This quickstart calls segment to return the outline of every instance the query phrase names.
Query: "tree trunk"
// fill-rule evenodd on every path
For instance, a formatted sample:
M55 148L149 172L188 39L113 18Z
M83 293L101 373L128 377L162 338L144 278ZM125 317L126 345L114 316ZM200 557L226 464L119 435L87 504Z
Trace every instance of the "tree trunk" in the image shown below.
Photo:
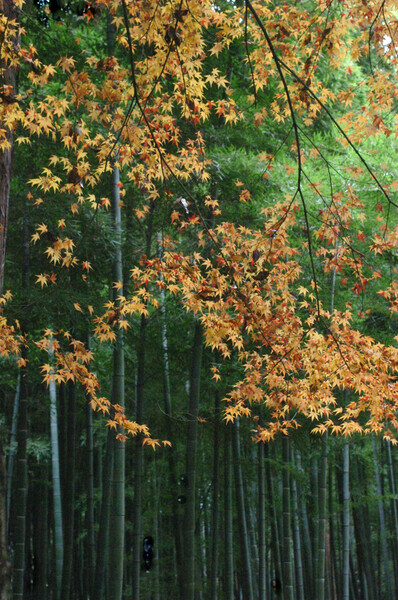
M258 528L259 562L259 569L258 588L259 592L258 596L259 600L266 600L267 595L266 576L266 527L265 504L265 480L264 457L264 444L259 441L258 446Z
M52 461L53 504L54 516L54 535L55 557L55 568L57 592L55 597L59 598L61 589L63 564L63 547L64 542L63 535L62 510L59 452L58 431L57 404L56 384L54 380L50 378L49 384L50 406L51 453ZM54 353L51 343L49 349L50 361Z
M369 519L365 511L363 504L363 478L360 472L357 458L351 462L353 474L353 483L355 480L355 485L352 490L353 494L353 503L352 510L358 561L358 569L360 574L362 586L362 593L365 600L373 600L377 598L377 590L375 580L375 568L372 539L369 535Z
M7 533L6 510L6 493L7 477L5 459L5 454L2 442L0 439L0 600L9 600L10 574L10 564L8 559L7 544Z
M298 501L300 514L302 525L302 535L303 541L302 548L305 562L304 575L304 584L306 593L306 597L311 598L313 597L313 565L311 539L306 499L304 493L299 493ZM300 474L303 475L303 469L301 463L301 456L298 450L296 450L296 458L297 468Z
M317 600L324 600L326 591L326 554L327 532L327 478L328 468L327 449L328 445L327 441L327 437L322 437L322 449L319 478L319 496L318 523L319 521L318 532L319 540L317 546L317 567L316 596Z
M159 544L161 539L159 521L159 490L156 456L155 453L154 460L154 477L153 484L154 506L154 539L156 545L154 553L154 564L155 578L153 589L154 587L154 596L153 600L162 600L160 593L160 566L161 560Z
M218 507L219 485L219 421L220 401L218 393L216 390L215 395L214 422L214 435L213 458L213 492L212 515L212 525L211 529L212 533L211 574L211 589L210 596L211 600L217 600L218 559Z
M224 600L234 600L234 575L233 552L233 517L232 494L232 446L231 442L232 426L227 426L225 429L225 444L224 467L224 511L225 517L224 527L225 531L224 540L224 556L225 560L224 573Z
M389 479L391 498L391 510L393 521L393 534L392 538L394 575L395 575L395 586L396 588L395 595L398 595L398 501L396 495L396 490L394 468L391 450L391 442L387 439L386 445Z
M284 436L282 440L283 470L282 474L283 486L282 498L283 508L283 588L284 600L294 600L294 582L293 575L292 552L291 519L291 508L290 471L290 442L288 437Z
M195 320L191 370L188 412L187 437L186 450L186 475L187 479L186 494L186 501L184 515L184 562L185 566L184 575L184 593L183 600L195 600L195 527L196 521L195 517L197 445L198 414L200 398L200 377L202 357L202 329L199 321Z
M165 296L164 289L160 287L160 300L162 344L163 372L163 394L166 434L167 438L171 445L167 452L169 473L170 501L172 506L173 532L175 546L176 556L177 578L179 586L180 598L183 600L183 574L182 543L181 520L180 515L177 509L176 495L177 483L174 436L172 426L172 403L169 372L169 360ZM158 249L158 255L161 260L163 252L162 243L162 237L160 233L157 235Z
M13 129L1 123L2 130L4 127L5 137L4 144L0 150L0 296L3 292L6 249L6 242L8 223L9 202L12 171L13 136ZM16 71L14 66L7 66L3 59L0 64L0 69L3 75L0 80L1 87L10 87L14 96L16 93ZM9 21L14 20L18 25L20 11L12 0L1 0L0 9ZM19 47L20 43L19 38L19 31L16 30L13 41L13 47ZM7 110L7 106L4 102L2 113L6 116Z
M295 478L293 476L291 485L292 491L293 521L293 531L295 554L296 575L297 587L297 600L305 600L304 586L302 553L300 528L299 521L300 515L298 501L297 483ZM292 451L292 465L294 465L294 454Z
M75 386L71 381L67 386L67 438L66 481L63 498L64 524L64 554L62 578L61 595L62 600L69 600L71 595L73 575L74 549L74 518L75 472Z
M114 432L109 428L108 433L105 460L105 464L103 469L102 492L100 518L99 528L97 540L97 547L93 599L98 600L103 600L104 589L107 589L108 571L108 562L107 564L109 541L109 527L110 515L111 493L111 482L113 478L113 448Z
M91 406L87 403L86 410L86 449L87 471L86 479L87 489L87 507L86 522L87 532L85 569L87 573L87 584L90 598L94 598L95 559L95 543L94 520L94 474L93 419L93 412Z
M108 600L121 600L122 596L124 561L124 535L125 513L125 444L114 437L112 446L113 450L113 469L111 487L111 499L109 528L108 563L109 572L108 577ZM114 287L113 291L115 306L119 303L123 293L122 246L122 230L120 198L120 180L118 167L114 163L113 168L113 188L112 201L115 251L113 262L113 281L119 283L121 287ZM124 407L124 362L123 329L117 329L113 355L112 403ZM122 428L118 427L118 433L123 434Z
M19 414L20 385L21 381L21 369L18 374L17 386L15 394L13 412L10 442L10 450L8 455L7 472L7 505L6 518L9 528L10 512L12 489L12 484L14 472L14 459L17 447L18 414Z
M244 488L242 471L241 456L240 440L239 419L235 423L233 431L233 445L234 455L233 459L235 472L235 484L237 503L237 509L241 557L242 569L241 567L242 580L242 584L245 600L253 600L253 593L252 572L250 556L249 541L249 534L247 524L247 519L244 495Z
M349 600L350 567L350 495L349 472L349 444L346 440L343 447L343 544L342 567L342 600Z
M13 130L4 126L6 147L2 148L0 152L0 296L3 292L4 284L4 277L9 204L12 164ZM0 441L0 600L8 600L10 585L10 566L8 558L7 539L7 510L6 506L7 490L7 479L5 455L2 443ZM7 67L3 59L0 64L0 70L4 74L0 82L1 86L11 86L16 93L16 74L13 66ZM2 0L1 9L7 19L19 22L19 10L12 0ZM14 42L19 45L18 33ZM7 110L3 103L3 110Z
M274 497L273 482L269 457L269 446L267 443L264 448L266 461L265 460L266 474L266 479L268 495L268 501L270 514L271 530L271 550L274 566L274 573L272 579L280 582L281 576L281 554L279 530L277 520Z
M14 498L13 514L14 530L13 540L14 548L13 573L13 583L12 594L13 600L23 599L24 591L25 559L26 525L27 497L28 480L26 446L27 446L27 402L28 398L27 379L27 367L21 367L21 384L18 416L17 439L18 446L17 448L15 477L13 498ZM26 358L26 350L23 348L23 358Z
M142 488L143 450L141 436L137 436L135 447L134 478L134 497L132 521L133 521L133 543L132 594L133 600L139 600L140 596L140 578L142 547ZM146 334L147 318L143 314L140 321L140 330L137 351L137 368L136 391L136 414L135 419L138 424L143 424L143 418L145 371ZM154 204L152 201L148 221L148 225L146 233L146 256L150 258L152 239L152 228L154 209Z
M143 458L143 451L141 435L135 441L134 474L134 496L132 520L133 522L133 553L132 576L132 596L133 600L139 600L140 596L140 574L142 547L141 515L142 509L142 480ZM135 419L138 424L142 424L143 420L143 407L144 379L146 335L146 327L147 321L144 315L141 316L140 331L137 352L138 361L137 366L136 395L136 412Z
M38 465L37 470L38 474L31 491L32 505L32 524L33 532L32 547L34 559L33 588L32 600L47 600L49 590L48 581L48 532L49 512L48 465L46 461L44 464Z
M389 563L389 558L387 537L383 496L379 466L379 461L377 453L375 434L372 434L372 443L377 494L379 514L380 537L381 545L381 560L382 558L381 575L382 580L381 590L385 592L387 598L393 598L392 585L392 575Z

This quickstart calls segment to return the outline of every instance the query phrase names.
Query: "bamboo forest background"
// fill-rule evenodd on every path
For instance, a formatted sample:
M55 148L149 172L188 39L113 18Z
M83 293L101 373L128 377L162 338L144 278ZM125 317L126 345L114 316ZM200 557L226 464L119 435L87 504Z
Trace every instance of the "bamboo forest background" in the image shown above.
M390 600L398 597L397 391L397 245L396 38L398 6L394 1L229 1L29 2L2 1L2 91L2 203L11 181L1 317L11 324L11 334L2 320L0 415L0 600ZM13 150L12 176L7 156ZM13 18L22 32L12 33Z

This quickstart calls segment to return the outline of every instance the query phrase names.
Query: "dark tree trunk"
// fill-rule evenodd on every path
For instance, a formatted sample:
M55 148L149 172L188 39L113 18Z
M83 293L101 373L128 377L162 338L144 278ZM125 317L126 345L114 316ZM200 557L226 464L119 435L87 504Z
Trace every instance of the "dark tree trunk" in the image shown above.
M6 241L8 225L8 218L11 180L12 172L13 134L13 130L1 124L5 131L5 141L8 146L0 151L0 296L3 292L6 249ZM3 76L0 80L0 87L11 87L12 93L16 95L16 72L14 66L5 66L3 61L0 66ZM3 0L2 5L2 9L6 18L11 21L19 22L19 10L12 0ZM16 29L13 42L15 46L19 46L19 33ZM7 112L7 108L4 104L4 111Z
M12 487L14 532L13 533L14 554L13 569L13 598L17 600L24 596L26 549L26 525L28 482L27 453L27 417L28 395L28 371L26 365L21 367L18 380L19 394L19 401L15 403L15 410L17 417L17 424L16 437L17 445L15 479ZM29 230L26 204L25 203L23 219L23 246L22 250L23 258L21 283L25 293L26 302L29 302L29 271L30 267L29 244ZM25 315L22 322L22 330L27 334L28 326L27 318ZM22 346L21 358L27 362L27 348Z
M219 421L220 401L218 393L216 391L215 396L214 423L214 438L213 461L213 492L212 515L212 550L211 555L212 559L211 566L211 591L210 596L211 600L217 600L218 559L218 507L219 485Z
M249 534L247 524L247 518L244 494L244 489L242 469L241 458L239 421L235 422L233 434L234 466L235 472L235 484L237 504L237 509L240 547L241 553L241 564L242 584L245 600L254 600L253 592L252 569L249 545Z
M0 443L0 600L9 600L10 574L10 564L8 559L7 544L6 502L6 491L7 477L5 459L5 454L1 440Z
M291 500L290 477L290 443L289 439L286 435L282 440L283 468L282 478L283 482L282 498L283 512L283 573L283 592L285 600L294 600L294 580L293 575L292 552L291 517Z
M10 146L0 152L0 295L3 293L7 230L12 164L13 131L6 128L6 141ZM8 600L10 587L10 565L8 557L7 542L7 524L6 509L7 487L7 479L5 455L2 442L0 440L0 600ZM1 86L11 86L15 92L15 70L13 67L5 68L3 62L0 67L3 73L2 81L0 81ZM9 19L19 20L19 11L12 0L3 0L2 7L5 16Z
M369 533L369 528L370 520L364 505L364 487L363 482L366 480L358 463L358 457L355 457L351 464L353 480L352 493L353 502L352 509L353 520L358 561L358 568L361 579L362 595L365 600L375 600L377 597L377 589L375 579L376 567L374 557L373 542Z
M124 563L125 495L125 444L114 436L113 443L113 469L111 487L111 501L109 523L109 528L108 563L108 600L121 600L122 596ZM119 168L114 163L113 168L113 185L112 202L115 251L113 261L113 281L121 284L120 288L114 288L114 302L117 306L123 294L122 236L122 228ZM124 407L124 390L125 382L124 365L124 353L123 330L119 329L116 333L116 341L114 346L113 359L112 403ZM123 431L119 425L118 431L121 435Z
M26 523L27 495L28 478L27 471L27 458L26 454L27 436L27 398L28 394L27 385L27 370L24 366L21 371L21 385L18 418L17 439L18 446L16 460L13 500L13 519L14 525L13 540L14 550L13 573L13 600L18 600L23 598L24 593L25 559ZM23 355L27 356L24 350Z
M87 584L90 598L94 596L95 559L95 544L94 521L94 463L93 430L93 412L91 406L87 403L86 412L86 449L87 471L86 479L87 489L87 509L86 520L87 534L85 559L85 569L87 573Z
M200 378L202 354L202 329L199 321L195 321L193 348L192 351L192 365L191 370L188 415L186 453L186 474L187 478L186 495L186 501L184 517L184 559L185 563L184 580L184 593L183 600L195 600L195 516L196 482L198 412L200 397Z
M8 530L10 527L10 513L12 490L12 485L14 474L14 460L16 451L17 443L18 416L19 412L20 387L21 381L21 369L18 374L17 388L15 393L12 423L10 440L9 444L10 448L8 455L7 470L7 505L6 518L8 525Z
M271 528L271 550L274 566L274 573L272 579L279 580L281 579L281 561L280 538L276 515L272 474L270 461L266 460L265 464L266 470L266 479L268 495L268 501L270 514ZM267 443L264 448L265 458L269 459L269 446Z
M181 528L182 524L176 501L177 480L174 436L172 424L172 400L170 384L169 367L169 358L167 328L167 320L164 289L160 287L160 291L161 307L160 305L161 317L162 347L163 369L163 395L166 435L172 446L167 451L169 475L170 500L172 508L173 529L176 557L176 574L179 586L180 599L183 600L183 580L182 535ZM161 233L157 235L158 247L158 255L161 260L163 254L162 239Z
M224 526L225 530L224 543L225 560L224 573L224 600L234 600L234 574L233 551L233 516L232 493L232 426L225 427L225 444L224 467L224 511L225 517Z
M114 433L110 428L108 431L105 462L103 470L102 493L99 528L97 542L96 564L95 568L94 589L93 597L96 600L102 600L104 592L107 586L107 579L108 567L107 563L108 551L110 509L111 495L111 482L113 474L113 452L112 448Z
M139 600L140 596L140 575L142 548L142 482L143 460L143 449L141 436L137 436L135 447L134 472L134 494L133 513L132 517L133 523L133 542L132 595L134 600ZM139 338L137 350L137 368L136 391L136 412L135 419L138 424L143 424L144 390L145 379L146 341L146 336L147 318L143 314L141 317ZM151 205L146 234L146 256L150 258L152 239L152 228L154 209L154 204L152 201Z
M139 600L140 596L140 574L142 547L142 527L141 523L142 501L142 481L143 459L143 449L141 435L135 441L134 472L134 495L132 521L133 521L133 553L132 576L132 596L134 600ZM137 369L136 394L136 412L135 419L138 424L142 424L143 420L144 385L145 369L146 327L147 321L143 314L141 317L139 341L137 351L138 360Z
M48 465L44 464L37 467L37 478L31 491L32 525L33 534L32 545L34 563L33 584L33 589L32 600L47 600L49 590L48 583L48 532L49 508Z
M300 514L298 502L298 492L296 479L292 476L291 487L292 492L293 524L293 531L295 554L295 570L296 576L297 600L305 600L304 583L303 569L302 550L300 523ZM294 451L291 451L291 462L294 467L295 462Z
M318 476L319 493L318 494L318 524L317 561L317 570L316 593L317 600L324 600L326 592L326 553L327 531L327 484L328 462L327 452L328 446L328 439L326 433L322 440L322 451L320 465L320 470Z
M66 470L66 483L64 487L63 502L64 522L64 556L62 577L61 594L62 600L69 600L72 588L74 553L74 507L75 485L75 387L73 383L69 382L67 389L67 454L65 472Z
M267 593L266 578L266 527L265 494L265 480L264 457L264 444L261 442L258 443L258 527L259 549L259 576L258 583L259 595L258 593L259 600L266 600Z

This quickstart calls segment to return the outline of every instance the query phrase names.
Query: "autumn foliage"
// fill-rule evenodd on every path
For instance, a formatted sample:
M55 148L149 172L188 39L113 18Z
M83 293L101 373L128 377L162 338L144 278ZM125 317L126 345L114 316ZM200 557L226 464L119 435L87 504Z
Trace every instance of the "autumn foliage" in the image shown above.
M74 298L68 300L76 312L89 316L96 341L106 344L114 342L117 329L128 329L137 315L148 315L160 305L159 289L178 298L182 309L201 321L205 343L214 353L213 379L223 381L230 365L239 366L241 376L231 385L226 377L225 420L234 420L238 415L255 416L254 436L265 441L309 421L312 431L343 434L376 431L393 438L398 427L398 348L383 344L362 333L356 300L378 290L393 312L398 312L397 282L382 280L377 261L397 249L396 180L384 180L362 153L361 144L374 135L396 136L396 120L390 113L396 94L396 20L394 3L331 0L273 5L269 1L216 4L209 0L171 1L96 1L84 15L87 29L108 17L115 29L117 46L111 56L86 51L82 39L76 39L76 53L48 65L32 44L25 45L23 26L1 16L2 68L18 68L24 76L19 90L2 85L0 149L8 149L13 131L15 149L45 135L56 149L38 175L30 178L28 200L37 215L31 240L32 252L42 252L48 266L35 274L36 285L44 290L56 286L65 269L87 288L87 305ZM138 223L145 223L155 209L163 215L161 227L165 232L162 257L140 255L125 292L97 313L88 294L93 260L82 254L71 230L74 218L87 213L93 222L108 211L111 202L103 184L116 164L121 171L120 195L124 204L126 190L135 190L140 199L132 209ZM205 130L209 123L226 128L262 127L273 122L285 149L286 164L278 164L281 143L258 154L264 181L272 181L275 169L289 177L290 192L274 192L255 202L244 176L230 183L232 198L218 197L212 191L212 156L208 151ZM35 344L46 354L52 342L55 351L54 362L42 365L44 381L78 381L84 386L93 408L109 414L111 426L123 425L126 433L150 435L147 427L130 422L122 409L100 396L97 379L89 367L94 355L66 330L54 332L49 328ZM339 176L315 134L321 118L328 122L336 148L348 158ZM31 344L0 316L0 353L18 353L20 344ZM246 80L245 90L235 89L229 59L232 48L240 57ZM256 217L240 224L231 217L231 198L239 210L247 204L255 206ZM45 218L54 203L63 207L54 231ZM374 191L372 199L362 198L357 181L369 181ZM370 52L374 65L364 78L357 73ZM328 183L315 181L311 172L323 167L329 174ZM346 289L344 302L330 302L337 287ZM372 234L365 233L367 219L372 218ZM349 403L344 402L344 390L351 390ZM13 44L17 28L21 46ZM329 87L333 72L341 74Z

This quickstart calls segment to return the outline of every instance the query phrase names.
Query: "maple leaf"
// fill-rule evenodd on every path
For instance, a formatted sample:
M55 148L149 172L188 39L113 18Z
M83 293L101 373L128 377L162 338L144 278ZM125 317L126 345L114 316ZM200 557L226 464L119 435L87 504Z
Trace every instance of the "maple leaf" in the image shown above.
M174 210L171 214L171 222L174 223L176 221L180 220L181 216L179 212Z
M158 440L147 437L143 439L142 444L144 446L151 446L154 451L158 445L159 447L160 445L160 444Z
M70 73L75 64L75 59L71 57L61 57L58 62L57 65L61 67L62 71Z
M36 276L36 283L40 283L41 287L42 288L48 285L48 275L46 274L40 274Z

